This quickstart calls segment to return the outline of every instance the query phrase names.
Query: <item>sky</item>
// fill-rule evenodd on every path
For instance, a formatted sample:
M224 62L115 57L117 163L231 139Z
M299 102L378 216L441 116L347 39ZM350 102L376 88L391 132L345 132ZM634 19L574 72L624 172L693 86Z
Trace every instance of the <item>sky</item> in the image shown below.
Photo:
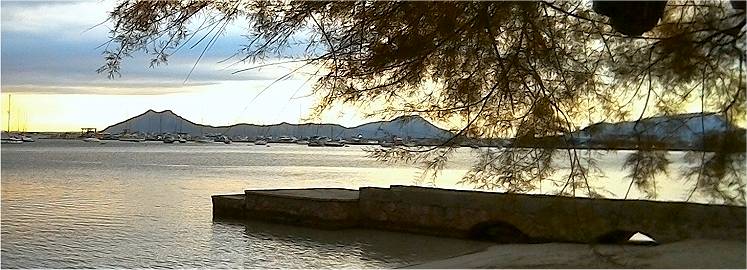
M316 99L311 95L311 84L303 74L297 74L285 80L274 82L293 68L294 64L278 65L232 75L233 71L252 66L248 63L220 62L235 54L241 44L246 44L244 28L237 24L231 25L199 62L192 74L187 76L203 49L202 45L191 49L186 46L170 58L167 65L149 68L149 56L141 53L125 60L120 77L112 79L95 71L104 64L103 48L96 48L107 41L110 23L106 22L107 13L114 8L115 1L4 1L0 2L1 52L1 88L2 129L30 131L78 131L83 127L95 127L101 129L151 109L158 111L169 109L191 121L213 125L228 125L238 123L272 124L282 122L297 123L307 116ZM348 127L379 119L364 119L355 108L337 107L316 121L338 123ZM7 116L10 105L10 122Z
M280 81L275 81L296 67L297 63L276 65L234 74L235 71L264 63L237 63L231 60L223 61L235 54L242 44L247 44L245 23L239 22L228 26L225 32L201 59L189 77L190 71L204 48L204 44L191 48L187 45L170 58L168 64L150 68L148 55L140 53L124 61L120 77L112 79L95 71L105 63L101 45L109 40L108 31L112 23L105 21L116 2L111 0L77 1L11 1L1 0L0 5L0 86L1 129L16 131L78 131L83 127L93 127L101 129L152 109L158 111L169 109L193 122L212 125L228 125L240 123L265 124L311 122L337 123L346 126L355 126L368 122L387 119L364 119L359 109L350 107L336 107L324 114L321 119L307 120L308 113L317 100L311 93L312 82L308 82L308 76L301 72ZM690 107L687 112L698 111L698 106ZM283 59L268 59L277 63ZM595 122L590 120L584 126Z

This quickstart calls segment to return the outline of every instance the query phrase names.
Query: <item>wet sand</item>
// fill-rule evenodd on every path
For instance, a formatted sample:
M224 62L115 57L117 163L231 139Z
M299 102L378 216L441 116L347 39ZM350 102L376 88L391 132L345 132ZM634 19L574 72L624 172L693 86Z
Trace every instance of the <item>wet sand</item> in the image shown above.
M695 239L654 246L624 245L597 245L558 243L534 244L517 244L495 245L478 252L405 267L412 268L438 269L443 268L738 268L743 269L747 268L746 257L746 247L744 241L735 241L700 239Z

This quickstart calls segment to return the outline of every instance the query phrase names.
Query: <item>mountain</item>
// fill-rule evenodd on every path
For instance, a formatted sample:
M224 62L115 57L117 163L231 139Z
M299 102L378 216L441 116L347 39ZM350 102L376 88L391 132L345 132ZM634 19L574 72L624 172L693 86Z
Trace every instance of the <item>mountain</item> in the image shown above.
M692 142L704 135L715 134L741 129L733 125L721 115L714 113L690 113L688 114L683 114L653 117L642 119L636 124L636 121L631 121L612 123L599 123L588 126L575 134L578 137L588 138L592 140L625 139L634 138L640 134L641 138L653 139L672 142Z
M187 133L193 136L208 134L222 134L230 136L247 136L251 138L259 136L289 136L304 137L319 136L353 138L360 134L365 138L372 139L390 139L393 135L404 138L431 139L444 139L453 135L448 131L437 127L419 116L401 116L389 121L381 121L369 123L354 127L346 127L336 124L295 124L283 123L271 125L238 124L230 126L213 126L197 124L182 117L169 110L158 112L149 110L144 113L108 127L102 131L114 134L122 133L126 131L131 133L135 132L156 134L165 133Z

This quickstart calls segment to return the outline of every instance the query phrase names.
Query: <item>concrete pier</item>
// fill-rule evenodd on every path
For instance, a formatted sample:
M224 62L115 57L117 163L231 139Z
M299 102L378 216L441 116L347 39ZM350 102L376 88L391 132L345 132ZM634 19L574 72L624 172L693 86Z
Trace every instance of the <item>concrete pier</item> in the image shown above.
M535 242L556 241L560 242L607 243L624 242L637 232L645 234L659 243L665 243L694 238L745 240L745 207L674 202L663 202L636 200L597 199L452 190L409 186L393 186L389 188L366 187L359 190L339 189L305 189L247 190L242 194L212 196L214 218L233 218L254 219L332 229L357 227L390 230L451 237L491 239L500 242Z

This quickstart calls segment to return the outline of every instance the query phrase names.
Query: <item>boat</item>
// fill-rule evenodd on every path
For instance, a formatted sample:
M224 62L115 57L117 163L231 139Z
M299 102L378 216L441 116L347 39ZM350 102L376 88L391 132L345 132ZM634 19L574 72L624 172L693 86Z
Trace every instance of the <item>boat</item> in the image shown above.
M165 143L169 143L169 144L173 143L178 140L171 135L165 135L162 140Z
M319 139L315 140L310 140L307 145L307 146L312 147L321 147L325 146L325 142L323 140Z
M346 144L344 142L340 141L329 141L324 144L325 147L342 147Z
M3 133L2 134L2 138L1 138L3 143L15 143L15 141L12 136L11 137L8 133L11 132L11 101L12 95L8 94L8 111L7 124L8 126L6 130L7 133Z
M120 138L119 141L128 142L143 142L146 140L142 138Z
M136 135L130 134L126 134L121 136L120 136L118 140L120 141L129 142L142 142L146 140Z
M326 140L326 142L324 142L324 146L327 147L341 147L345 146L346 142L344 139L338 137L337 141L333 139L333 126L330 126L330 136L329 138L325 138Z
M394 145L394 143L390 142L383 141L378 144L382 147L393 147Z
M190 136L189 135L188 133L178 132L176 138L179 143L185 143L189 140L186 139ZM181 128L180 129L181 131Z
M28 136L22 135L20 135L22 141L25 142L34 142L36 141L32 138Z
M106 143L97 138L91 137L87 137L89 138L84 138L83 140L84 142L97 143Z
M363 143L363 139L364 139L362 134L358 134L355 138L352 138L352 144L359 144Z
M195 139L195 142L200 143L211 143L214 141L206 137L200 136Z
M3 133L2 139L2 143L5 144L19 144L25 142L34 142L34 139L31 138L20 134L10 134L11 112L11 101L12 95L8 94L8 127L6 131L7 133ZM20 132L20 129L19 131L16 132Z
M23 142L22 140L18 140L14 138L9 138L11 139L4 139L0 140L1 143L4 144L22 144Z
M404 145L404 139L400 137L395 136L393 141L393 145L399 146Z
M285 136L281 136L278 140L278 142L283 143L292 143L296 141L296 139L291 137Z
M231 144L232 142L230 138L228 136L224 135L220 135L215 138L215 142L221 142L227 144Z
M263 140L255 140L254 143L254 145L267 145L267 141Z
M116 140L115 136L112 134L108 132L102 132L94 134L95 137L100 139L101 140Z
M0 142L3 144L19 144L23 143L23 140L17 137L9 135L9 134L3 132L1 138L0 137Z

